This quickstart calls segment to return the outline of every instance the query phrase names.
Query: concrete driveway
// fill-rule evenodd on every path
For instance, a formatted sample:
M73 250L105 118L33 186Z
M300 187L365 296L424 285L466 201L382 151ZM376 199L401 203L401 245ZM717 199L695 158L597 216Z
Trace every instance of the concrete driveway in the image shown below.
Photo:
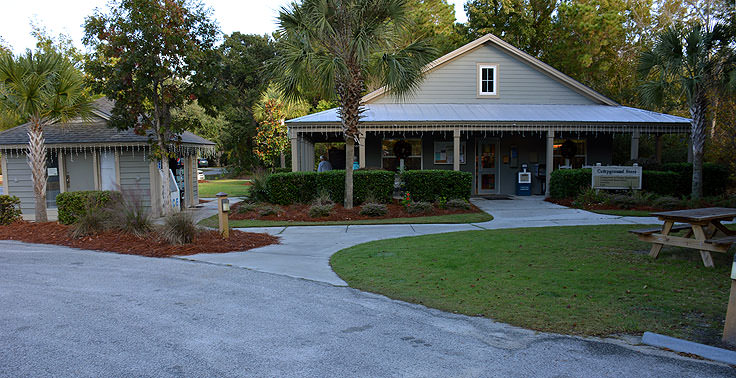
M184 257L185 259L215 264L230 265L259 271L324 282L340 286L348 285L332 271L329 262L330 256L342 249L365 242L382 239L470 230L583 225L627 224L633 225L658 223L657 218L626 217L603 215L577 209L573 209L546 202L539 195L530 197L518 197L512 200L497 200L471 199L475 205L494 216L494 220L488 222L469 224L366 225L346 226L312 226L245 228L239 230L257 232L267 232L281 237L281 244L268 246L239 253L217 254L201 254Z
M527 331L480 318L455 315L323 283L217 265L77 250L59 247L0 240L0 376L219 376L369 377L400 376L442 377L453 376L517 376L562 377L570 376L713 377L734 376L733 368L684 358L655 349Z

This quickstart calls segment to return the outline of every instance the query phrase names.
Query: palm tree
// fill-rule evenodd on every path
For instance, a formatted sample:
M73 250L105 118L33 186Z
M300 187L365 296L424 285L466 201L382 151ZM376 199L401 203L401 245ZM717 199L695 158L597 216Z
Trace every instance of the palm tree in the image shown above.
M731 36L725 25L717 24L710 28L697 24L689 27L670 27L659 35L656 45L650 50L643 53L640 57L638 69L640 75L648 80L640 86L640 92L643 102L648 105L662 105L668 96L673 94L677 97L685 96L691 118L691 141L693 156L692 199L702 198L703 188L702 166L706 133L706 122L709 106L709 95L719 91L733 91L736 87L736 55L730 46Z
M29 138L28 159L32 174L35 199L35 221L44 222L48 220L46 207L47 159L44 136L44 128L51 123L68 121L78 117L87 117L91 111L91 103L86 94L82 73L60 54L52 52L35 54L29 52L16 58L9 54L4 54L0 59L0 107L23 120L28 121L28 134Z
M304 0L300 3L295 2L280 11L277 44L278 55L271 63L271 69L276 75L276 81L288 98L300 98L304 91L314 91L324 99L337 99L346 146L345 208L353 208L353 176L354 146L360 135L359 123L363 110L362 95L366 89L384 86L388 91L400 96L410 93L417 87L423 76L422 68L436 55L434 49L425 41L400 42L408 24L406 0Z

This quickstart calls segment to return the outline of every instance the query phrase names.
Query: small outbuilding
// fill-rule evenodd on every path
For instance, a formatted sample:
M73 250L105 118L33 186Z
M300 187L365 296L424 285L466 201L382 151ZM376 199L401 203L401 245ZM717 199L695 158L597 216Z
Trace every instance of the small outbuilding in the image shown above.
M197 156L213 154L216 144L187 131L181 134L171 151L175 157L169 159L170 177L163 178L159 171L160 160L151 159L150 136L136 134L132 129L120 130L108 126L113 104L107 98L95 101L92 118L86 120L78 119L65 123L57 123L47 126L44 133L47 152L47 204L50 218L56 216L56 195L64 192L94 190L116 190L125 192L137 199L156 216L162 215L163 205L161 183L163 179L169 179L172 196L171 206L177 210L198 205ZM26 155L28 143L27 123L0 133L0 149L3 178L3 193L19 197L21 201L21 209L25 218L32 219L35 206L31 172Z

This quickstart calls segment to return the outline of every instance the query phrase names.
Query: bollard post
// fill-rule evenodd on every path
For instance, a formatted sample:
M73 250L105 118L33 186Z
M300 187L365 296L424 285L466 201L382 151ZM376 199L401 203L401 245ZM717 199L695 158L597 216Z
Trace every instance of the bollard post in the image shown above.
M219 231L224 238L229 238L229 227L228 222L229 204L229 200L227 197L227 193L220 192L216 194L217 200L218 209L219 227Z
M734 260L732 264L732 268L730 277L731 281L730 293L726 316L722 341L736 346L736 255L734 255Z

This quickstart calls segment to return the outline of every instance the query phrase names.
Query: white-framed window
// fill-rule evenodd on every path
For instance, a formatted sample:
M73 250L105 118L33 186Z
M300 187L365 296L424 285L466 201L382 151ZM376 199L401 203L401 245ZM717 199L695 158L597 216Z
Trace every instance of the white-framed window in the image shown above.
M498 85L497 75L498 71L498 64L478 64L478 96L496 96L498 93L497 89Z

